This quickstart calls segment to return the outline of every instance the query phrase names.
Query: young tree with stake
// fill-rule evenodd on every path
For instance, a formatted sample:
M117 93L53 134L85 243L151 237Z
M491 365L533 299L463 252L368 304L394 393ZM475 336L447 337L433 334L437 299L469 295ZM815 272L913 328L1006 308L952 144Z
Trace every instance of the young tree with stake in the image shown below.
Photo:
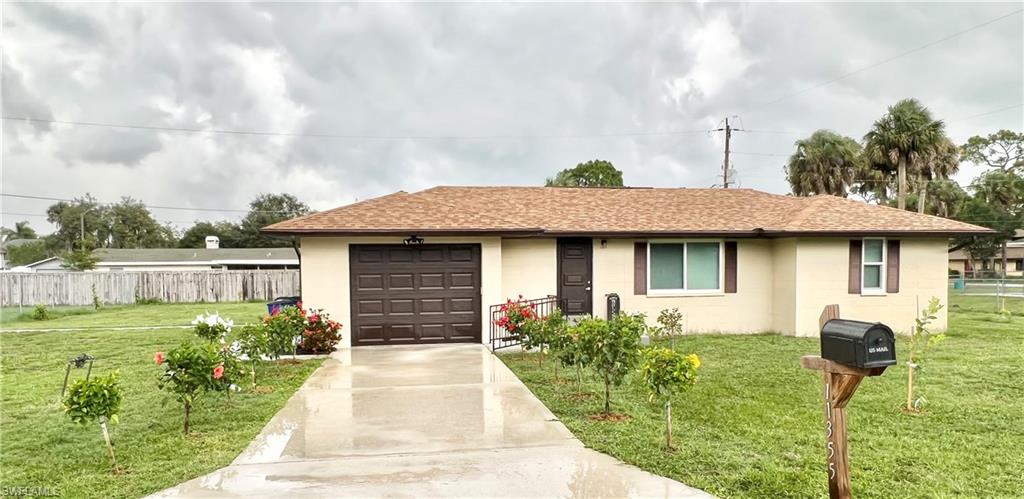
M658 398L664 401L666 421L666 447L672 450L672 417L671 398L674 394L686 391L697 382L697 371L701 364L699 357L695 354L683 355L667 348L655 347L645 350L640 371L644 382L648 389L650 402Z
M113 470L117 472L117 462L107 423L116 424L118 420L118 414L123 397L123 393L119 385L119 372L115 371L105 376L79 380L70 387L62 403L65 412L74 423L85 424L98 421L111 459Z

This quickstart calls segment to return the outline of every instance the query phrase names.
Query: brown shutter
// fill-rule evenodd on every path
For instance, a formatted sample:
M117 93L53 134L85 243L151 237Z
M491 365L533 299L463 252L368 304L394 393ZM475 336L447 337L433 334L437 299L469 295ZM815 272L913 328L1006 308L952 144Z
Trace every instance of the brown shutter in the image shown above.
M638 242L634 244L634 295L646 295L647 285L647 243L643 242Z
M898 293L900 282L900 240L887 240L887 250L886 289L886 293Z
M861 276L862 240L851 240L849 248L849 284L848 289L850 294L861 294Z
M725 241L724 248L725 253L724 258L724 293L737 293L737 241Z

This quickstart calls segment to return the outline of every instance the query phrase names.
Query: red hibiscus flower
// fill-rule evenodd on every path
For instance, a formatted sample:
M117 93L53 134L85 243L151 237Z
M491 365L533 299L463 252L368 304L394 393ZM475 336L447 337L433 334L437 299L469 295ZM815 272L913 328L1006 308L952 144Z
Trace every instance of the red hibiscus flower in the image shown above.
M165 353L163 352L156 352L154 356L154 362L158 365L162 364L165 360Z
M224 366L222 365L217 365L213 370L213 378L215 379L219 379L223 376L224 370Z

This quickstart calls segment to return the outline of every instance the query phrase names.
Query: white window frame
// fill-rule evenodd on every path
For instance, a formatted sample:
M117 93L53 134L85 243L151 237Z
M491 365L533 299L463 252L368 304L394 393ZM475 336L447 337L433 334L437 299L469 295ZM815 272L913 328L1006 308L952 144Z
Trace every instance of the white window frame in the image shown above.
M666 239L647 242L647 296L713 296L724 295L724 270L725 266L724 245L724 240L692 239ZM653 289L651 285L652 277L651 269L652 261L651 252L652 246L659 244L683 244L683 270L683 289ZM688 264L688 243L718 243L718 283L718 289L698 289L694 290L686 289L686 279L689 275Z
M885 238L863 238L861 246L862 246L860 267L861 279L861 295L885 295L887 287L887 242ZM868 241L881 241L881 262L872 262L870 263L866 261L866 250ZM879 287L875 288L868 288L865 283L866 274L865 269L869 266L879 266Z

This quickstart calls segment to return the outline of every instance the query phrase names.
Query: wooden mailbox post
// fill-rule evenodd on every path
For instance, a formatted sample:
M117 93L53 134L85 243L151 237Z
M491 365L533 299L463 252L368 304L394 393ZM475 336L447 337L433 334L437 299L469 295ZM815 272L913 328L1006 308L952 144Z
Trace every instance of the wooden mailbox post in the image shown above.
M826 433L827 474L829 483L829 498L834 499L848 499L852 497L847 448L846 406L853 396L864 377L881 375L886 367L866 368L858 368L837 363L818 356L809 355L801 357L801 364L804 368L821 371L823 375L824 387L824 406ZM839 318L839 305L827 305L819 318L819 330L830 320Z

